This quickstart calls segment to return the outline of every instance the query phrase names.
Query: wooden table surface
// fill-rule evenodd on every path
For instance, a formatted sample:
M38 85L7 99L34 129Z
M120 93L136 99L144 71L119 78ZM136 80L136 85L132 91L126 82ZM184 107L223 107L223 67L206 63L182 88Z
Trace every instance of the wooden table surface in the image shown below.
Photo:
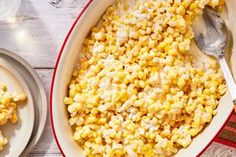
M22 3L15 17L7 22L0 22L0 47L7 49L16 53L22 57L31 64L37 72L41 79L49 96L49 93L51 78L58 53L64 39L71 25L88 0L22 0ZM29 156L32 157L43 157L41 156L49 157L62 156L59 151L52 134L50 121L48 115L48 121L41 139ZM226 146L214 142L202 156L206 157L211 156L228 157L236 155L236 150Z

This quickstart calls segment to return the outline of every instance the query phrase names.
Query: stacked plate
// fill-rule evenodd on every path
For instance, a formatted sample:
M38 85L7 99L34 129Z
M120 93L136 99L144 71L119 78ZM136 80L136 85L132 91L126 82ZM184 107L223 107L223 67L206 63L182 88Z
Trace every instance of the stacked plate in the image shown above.
M0 83L6 83L9 92L24 92L27 96L27 100L24 104L19 106L18 113L19 121L14 125L8 123L5 125L0 127L0 130L2 130L4 135L8 140L8 144L5 146L3 151L0 151L0 156L10 157L15 156L26 156L32 149L38 141L43 131L46 122L47 112L47 103L46 94L44 89L37 75L28 63L21 58L15 54L11 52L4 49L0 49Z

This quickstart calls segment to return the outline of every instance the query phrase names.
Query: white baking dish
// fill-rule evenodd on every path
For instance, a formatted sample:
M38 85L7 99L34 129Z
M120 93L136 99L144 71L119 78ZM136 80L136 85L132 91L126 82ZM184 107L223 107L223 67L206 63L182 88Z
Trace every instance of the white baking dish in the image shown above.
M51 107L50 105L51 113L51 119L53 131L59 148L64 156L85 156L82 150L77 143L73 140L72 135L72 130L68 123L68 116L67 112L66 107L63 103L63 99L66 95L71 75L82 45L84 39L88 33L91 27L94 26L109 5L110 6L115 0L90 0L76 20L68 34L62 47L56 64L56 68L53 76L51 90ZM233 105L228 91L225 96L221 99L220 104L218 108L218 113L213 119L209 126L206 127L203 132L196 137L188 148L180 150L176 155L177 156L185 157L190 156L197 156L203 152L207 147L222 127L231 113L233 108ZM236 39L236 22L231 18L236 16L236 12L232 11L236 8L236 1L232 0L227 0L227 14L226 18L227 24L229 28L232 32L234 40ZM234 52L231 57L231 66L235 76L236 72L236 53L235 51L236 47L234 44L231 51Z

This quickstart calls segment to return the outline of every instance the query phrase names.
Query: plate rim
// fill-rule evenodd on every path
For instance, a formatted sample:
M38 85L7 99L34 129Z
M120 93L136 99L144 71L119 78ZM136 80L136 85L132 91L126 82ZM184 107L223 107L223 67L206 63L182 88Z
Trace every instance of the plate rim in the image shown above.
M29 104L33 104L31 105L25 104L29 106L30 113L28 115L32 114L31 116L33 117L29 118L28 123L30 123L30 125L27 125L27 129L26 129L28 133L24 135L23 139L24 138L27 138L23 144L21 142L21 146L20 150L18 147L12 155L16 155L17 156L21 155L23 151L24 151L28 144L30 140L31 136L33 132L35 118L35 114L34 107L33 98L30 92L29 87L25 81L22 77L10 64L6 62L5 64L1 64L0 67L2 67L10 73L17 81L20 86L24 92L27 96L27 101L28 99ZM9 142L8 144L10 144Z
M42 136L44 129L46 125L48 114L48 101L46 91L38 75L31 65L25 60L17 54L9 50L2 48L0 48L0 55L1 53L11 58L16 61L18 61L18 63L22 65L33 78L38 88L41 97L42 103L41 101L42 112L39 116L39 122L38 120L39 125L35 134L35 136L31 136L30 140L25 149L20 156L25 156L29 154L39 141L41 136Z

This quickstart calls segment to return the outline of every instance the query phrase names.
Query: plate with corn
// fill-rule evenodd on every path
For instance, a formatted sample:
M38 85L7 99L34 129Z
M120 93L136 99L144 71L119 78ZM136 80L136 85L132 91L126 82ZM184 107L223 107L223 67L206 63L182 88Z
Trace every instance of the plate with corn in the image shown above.
M209 6L224 14L224 19L234 38L236 33L233 29L236 25L232 17L236 15L233 10L236 6L236 2L220 0L174 1L150 0L146 1L142 0L107 0L103 1L91 0L85 7L71 28L61 48L52 81L50 107L52 127L56 141L63 155L68 156L116 156L128 156L132 157L147 156L198 156L205 150L222 127L233 110L233 105L221 70L216 60L203 54L194 43L193 24L202 13L205 6ZM236 71L236 53L232 53L230 61L234 75ZM235 52L234 44L229 51Z
M0 48L0 156L12 157L19 156L24 157L28 155L32 150L39 140L42 134L44 127L46 123L47 113L47 100L45 91L41 82L38 76L32 67L23 59L19 56L12 52L5 49Z
M8 157L15 156L19 156L23 152L29 141L33 130L34 124L34 117L35 119L34 110L34 106L32 97L29 89L19 72L15 71L13 67L7 62L2 58L0 56L0 116L0 156L4 156Z

